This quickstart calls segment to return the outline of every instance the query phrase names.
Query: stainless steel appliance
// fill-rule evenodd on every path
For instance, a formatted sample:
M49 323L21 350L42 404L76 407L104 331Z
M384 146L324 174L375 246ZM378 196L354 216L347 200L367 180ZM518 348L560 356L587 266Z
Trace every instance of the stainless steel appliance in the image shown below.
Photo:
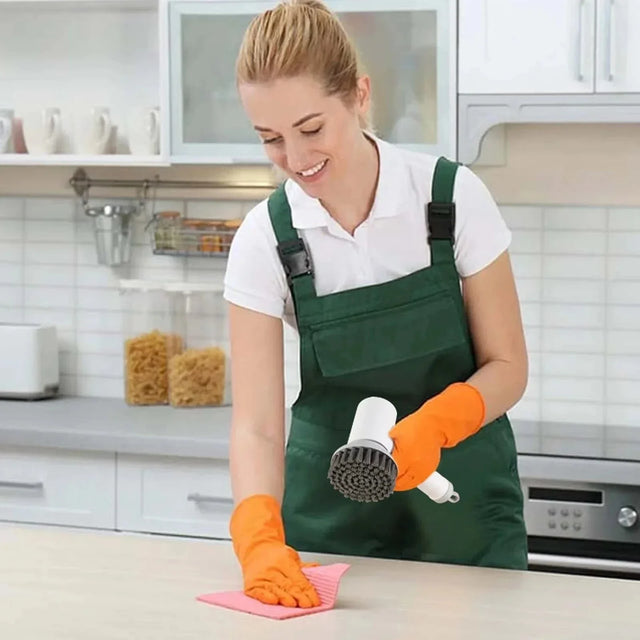
M529 560L531 569L640 579L640 428L534 422L512 420L518 448L519 469L525 501L524 512L529 539Z

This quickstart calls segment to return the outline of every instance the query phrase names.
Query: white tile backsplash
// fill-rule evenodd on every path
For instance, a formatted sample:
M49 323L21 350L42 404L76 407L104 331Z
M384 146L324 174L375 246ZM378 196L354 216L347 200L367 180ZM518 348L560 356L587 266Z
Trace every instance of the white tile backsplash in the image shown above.
M596 279L605 278L607 271L606 266L607 262L605 256L591 256L587 257L575 255L545 255L542 261L542 275L545 279L552 278L557 278Z
M609 243L608 250L611 255L627 256L628 255L633 256L637 255L640 249L640 232L609 232Z
M524 397L511 412L513 418L599 425L603 423L636 426L640 425L640 401L637 389L640 384L640 208L504 206L500 209L514 236L510 252L520 300L529 356L530 379ZM148 219L144 215L135 220L131 264L113 268L97 265L92 224L73 198L16 198L0 198L0 322L52 322L60 329L62 392L89 396L122 397L123 318L118 283L122 277L223 285L225 259L153 257L144 230ZM155 210L178 210L192 217L241 217L256 203L247 201L174 201L156 201ZM285 393L288 406L295 400L299 389L297 336L288 326L285 330ZM228 329L224 317L224 303L218 308L208 308L207 317L216 324L220 345L228 349ZM191 323L194 333L208 333L206 317Z
M18 285L22 286L24 275L24 268L22 264L12 263L6 263L0 262L0 285Z
M573 303L600 304L605 304L606 300L607 283L604 279L600 280L585 280L561 278L545 278L542 283L542 301L551 303L555 302L568 304Z
M0 239L4 242L10 241L21 242L24 237L24 223L22 220L12 219L0 219Z
M28 242L52 242L73 243L75 240L75 224L72 222L41 219L43 220L27 220L24 225L25 231L25 240Z
M21 263L23 259L24 248L21 242L4 242L2 237L0 234L0 257L2 262Z
M75 286L75 277L76 271L75 266L47 265L45 269L40 265L26 264L24 270L24 284L27 286L39 286L43 285L60 286Z
M0 219L22 219L24 215L25 200L21 198L1 197L0 200ZM1 232L0 234L0 240L2 237Z
M72 243L48 243L30 242L24 245L24 261L26 264L41 265L72 265L76 263L75 252L75 245Z
M607 227L607 212L605 209L576 207L546 207L544 211L544 226L545 230L568 230L572 233L583 230L605 230Z
M76 290L72 287L42 287L24 286L24 306L27 307L47 309L75 309L76 305Z
M600 232L582 231L554 231L546 230L543 235L542 244L543 250L545 254L558 254L562 256L583 255L591 256L595 254L603 255L606 251L607 247L607 233L604 231Z
M583 328L600 329L604 327L605 321L605 306L573 304L542 304L542 323L544 327L559 328Z
M618 230L629 231L636 230L640 230L640 208L620 208L609 210L608 228L613 231Z
M23 288L19 286L0 285L0 307L17 308L21 308L23 305Z
M65 198L27 198L24 202L25 219L30 220L40 220L49 223L54 220L73 221L76 214L76 201Z

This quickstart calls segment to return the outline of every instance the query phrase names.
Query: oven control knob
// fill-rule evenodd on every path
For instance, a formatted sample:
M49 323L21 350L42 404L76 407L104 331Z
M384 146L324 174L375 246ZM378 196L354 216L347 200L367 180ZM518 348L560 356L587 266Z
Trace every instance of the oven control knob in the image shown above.
M632 507L628 506L624 506L619 510L618 515L618 522L622 527L626 528L630 528L634 526L638 520L638 513L636 509Z

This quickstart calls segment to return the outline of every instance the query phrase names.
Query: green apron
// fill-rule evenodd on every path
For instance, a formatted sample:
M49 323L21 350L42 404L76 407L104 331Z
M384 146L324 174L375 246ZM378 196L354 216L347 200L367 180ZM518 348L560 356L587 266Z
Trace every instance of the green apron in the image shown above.
M309 255L291 222L291 211L282 185L269 199L269 214L278 242L278 251L291 289L299 332L301 391L292 408L292 421L286 453L283 511L287 542L297 550L523 569L527 567L527 543L522 511L523 504L513 432L505 414L453 448L443 449L439 472L452 482L462 498L459 503L436 504L418 489L397 493L379 503L358 503L345 498L330 486L327 475L331 454L347 442L358 402L369 396L385 397L395 405L400 420L453 382L467 380L476 368L452 247L455 212L452 196L457 164L439 158L432 185L432 202L426 207L432 265L395 280L317 297Z

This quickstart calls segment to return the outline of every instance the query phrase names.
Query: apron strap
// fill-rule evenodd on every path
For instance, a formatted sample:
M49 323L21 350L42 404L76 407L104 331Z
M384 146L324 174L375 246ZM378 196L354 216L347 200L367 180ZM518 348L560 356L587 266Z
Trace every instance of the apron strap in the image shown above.
M453 194L456 172L460 165L441 156L437 161L432 181L432 201L426 205L426 215L429 232L428 240L431 248L431 264L454 262L453 248L455 227L455 204L453 200Z
M315 298L315 287L313 281L313 270L310 255L303 240L299 236L292 224L290 208L283 183L272 193L268 200L268 210L272 226L278 242L277 251L291 291L294 305L297 316L299 303L304 300Z

